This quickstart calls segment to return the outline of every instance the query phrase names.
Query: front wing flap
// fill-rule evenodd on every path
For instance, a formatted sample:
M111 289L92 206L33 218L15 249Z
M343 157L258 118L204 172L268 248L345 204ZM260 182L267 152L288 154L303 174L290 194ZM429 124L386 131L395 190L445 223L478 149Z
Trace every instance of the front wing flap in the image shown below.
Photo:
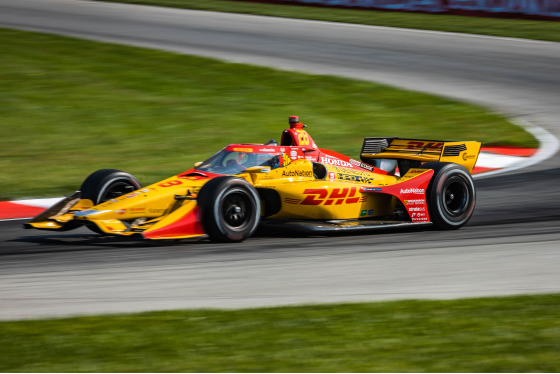
M187 238L205 235L200 218L200 211L195 199L181 199L174 202L161 217L149 220L139 219L132 222L125 222L119 219L119 211L103 211L93 210L93 202L88 199L81 199L81 191L76 191L24 224L24 228L45 230L66 231L85 225L97 232L112 235L131 236L136 235L148 239L168 239Z
M89 209L93 206L93 201L86 199L81 199L81 191L77 191L63 199L35 217L28 222L24 224L24 228L30 229L30 228L50 230L66 231L78 227L77 223L73 221L73 211Z

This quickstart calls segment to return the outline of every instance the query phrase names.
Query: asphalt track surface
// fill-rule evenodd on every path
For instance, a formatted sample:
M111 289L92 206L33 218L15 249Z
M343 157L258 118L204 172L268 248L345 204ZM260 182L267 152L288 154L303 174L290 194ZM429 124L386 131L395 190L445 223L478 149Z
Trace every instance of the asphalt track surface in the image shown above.
M187 53L285 69L358 78L441 95L483 105L511 117L515 121L528 125L545 143L536 160L521 169L500 175L477 179L478 199L476 212L467 226L455 232L424 230L377 232L369 234L310 237L265 232L240 244L217 244L206 241L139 242L100 237L83 229L60 234L21 229L21 221L0 221L0 319L12 319L184 308L234 308L313 303L423 298L438 299L534 293L560 292L560 163L555 137L560 137L560 44L558 43L262 17L67 0L1 0L0 5L0 26L40 31Z

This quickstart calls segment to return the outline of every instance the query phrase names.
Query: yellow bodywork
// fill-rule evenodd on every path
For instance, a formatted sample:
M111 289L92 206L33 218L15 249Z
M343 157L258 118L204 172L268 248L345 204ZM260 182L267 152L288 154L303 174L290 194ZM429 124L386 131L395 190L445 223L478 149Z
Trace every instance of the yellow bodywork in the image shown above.
M48 210L60 211L52 216L44 213L27 223L28 226L39 229L64 230L75 227L75 223L82 222L102 233L129 236L139 232L153 231L182 218L196 207L196 194L207 179L202 180L198 178L182 177L178 175L167 179L133 192L99 204L92 210L94 203L88 199L76 199L72 201L69 197ZM203 235L200 233L189 235L183 235L177 236L183 238ZM70 202L70 206L64 207Z
M421 162L436 161L458 163L472 173L480 148L480 142L439 142L386 138L366 138L361 154L362 161L373 164L376 159L408 160L417 163L407 166L402 176L374 168L370 165L348 158L344 160L321 153L316 159L326 162L314 162L308 159L309 148L284 147L281 152L283 163L273 167L250 167L236 176L246 180L255 187L261 199L261 217L272 220L336 220L379 219L392 216L398 211L410 214L408 223L430 223L426 201L426 193L433 170L419 167ZM205 234L201 222L201 214L197 201L197 195L206 182L221 175L191 170L94 206L94 201L82 199L79 190L28 222L25 227L49 230L66 230L85 225L100 233L126 236L137 235L153 239L198 237ZM257 154L257 147L262 152L276 152L272 147L247 145L236 147L232 151ZM318 155L319 149L310 149ZM292 156L287 156L291 149Z
M380 175L344 167L329 165L324 165L327 171L326 180L317 180L313 174L313 163L306 160L299 160L284 168L276 169L268 173L254 174L254 186L258 188L271 189L277 192L280 198L282 206L279 212L268 217L272 219L313 219L317 220L348 219L363 217L383 216L391 214L397 201L391 195L379 195L374 198L368 193L360 193L360 188L365 185L386 185L398 183L398 177L387 175Z

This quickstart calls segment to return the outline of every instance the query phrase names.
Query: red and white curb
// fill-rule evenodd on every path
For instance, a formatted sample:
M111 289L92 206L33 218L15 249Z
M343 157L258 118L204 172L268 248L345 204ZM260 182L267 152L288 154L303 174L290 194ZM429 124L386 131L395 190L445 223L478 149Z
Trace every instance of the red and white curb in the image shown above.
M57 198L33 199L0 202L0 220L4 220L28 218L36 216L62 199L62 197Z
M531 157L532 157L537 153L538 149L528 148L506 147L483 147L479 155L477 162L473 171L474 175L496 170L508 169L524 162Z
M500 170L515 168L516 165L523 164L537 153L538 149L506 147L483 147L473 173L476 177ZM0 220L8 220L21 219L33 217L42 212L62 199L62 196L57 198L35 199L8 201L0 202Z

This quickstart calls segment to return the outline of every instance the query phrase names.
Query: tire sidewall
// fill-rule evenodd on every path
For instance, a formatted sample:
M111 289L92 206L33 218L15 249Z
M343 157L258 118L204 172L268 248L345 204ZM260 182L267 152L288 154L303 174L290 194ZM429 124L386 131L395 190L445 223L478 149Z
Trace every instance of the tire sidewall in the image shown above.
M256 190L250 183L243 179L234 177L217 177L205 184L199 193L198 199L198 203L201 210L201 219L204 230L209 236L211 240L221 242L239 242L251 236L256 230L260 222L260 215L261 209L260 198ZM239 194L245 197L250 205L250 210L248 219L239 229L228 225L223 216L223 209L224 201L233 194Z
M435 226L444 229L458 229L467 223L471 217L475 207L476 199L476 194L473 181L471 176L465 168L460 165L451 163L443 163L434 168L434 175L428 189L428 206L431 219ZM463 207L459 212L454 212L446 206L445 199L446 189L453 185L456 188L460 188L465 195Z
M82 198L88 199L92 200L95 205L99 204L110 199L102 199L107 190L116 183L125 183L134 186L135 190L140 189L141 185L135 177L130 174L120 170L112 169L101 169L91 174L83 183L80 189L82 193Z

